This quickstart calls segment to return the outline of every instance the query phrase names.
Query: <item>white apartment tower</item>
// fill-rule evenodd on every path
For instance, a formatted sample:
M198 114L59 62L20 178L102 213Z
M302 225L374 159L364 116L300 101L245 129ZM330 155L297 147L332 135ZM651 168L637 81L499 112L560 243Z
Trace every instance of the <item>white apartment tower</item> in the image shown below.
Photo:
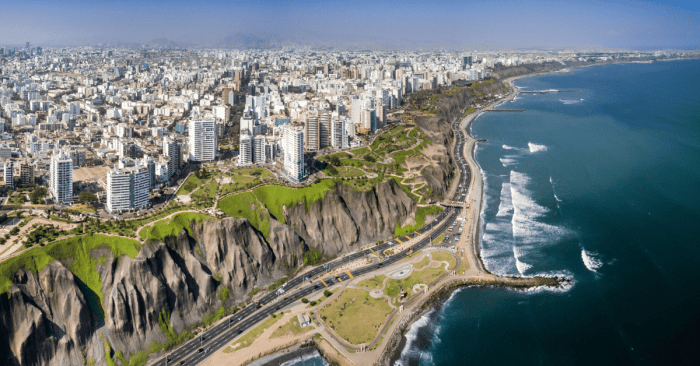
M150 176L148 167L140 166L142 167L130 167L113 170L107 173L107 210L111 213L130 210L131 209L138 209L147 206L149 202Z
M306 176L306 172L304 160L304 130L300 128L289 127L284 129L282 140L282 148L284 152L284 171L289 177L296 181L301 181Z
M73 162L69 154L67 154L65 150L61 149L60 151L55 151L51 159L50 166L50 192L56 202L72 201L73 196L73 192L72 188L73 180L72 172L73 168Z
M217 147L216 126L215 119L211 117L199 120L190 120L189 125L189 160L199 162L214 161Z
M252 135L245 133L240 134L239 151L239 165L247 165L252 164L252 156L253 146Z
M264 163L266 162L265 141L265 136L257 136L253 138L253 161L255 164Z
M348 136L346 128L346 120L343 118L337 118L332 121L331 136L331 143L333 148L344 148L348 147Z
M320 130L319 121L318 117L314 116L307 117L305 126L306 130L305 132L306 136L306 147L308 151L313 151L319 150L320 146L319 142L319 134Z

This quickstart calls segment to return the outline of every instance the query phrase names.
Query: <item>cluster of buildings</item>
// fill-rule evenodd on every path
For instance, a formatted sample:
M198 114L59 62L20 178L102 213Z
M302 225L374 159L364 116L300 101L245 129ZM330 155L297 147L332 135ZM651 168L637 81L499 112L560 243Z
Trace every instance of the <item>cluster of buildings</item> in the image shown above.
M387 123L391 112L400 107L409 93L451 85L457 80L476 80L489 77L491 67L540 62L574 60L581 55L540 53L515 55L437 52L398 52L283 50L183 50L64 48L0 47L0 168L3 172L6 189L21 185L45 185L53 203L72 203L84 189L94 192L110 213L146 208L153 191L173 185L186 166L220 160L232 166L270 163L294 181L302 181L308 174L304 152L353 147Z

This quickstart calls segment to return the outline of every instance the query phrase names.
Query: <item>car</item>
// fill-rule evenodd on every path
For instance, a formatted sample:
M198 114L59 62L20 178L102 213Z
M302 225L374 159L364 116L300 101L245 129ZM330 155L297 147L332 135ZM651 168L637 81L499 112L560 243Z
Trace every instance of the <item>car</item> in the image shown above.
M200 353L204 352L204 348L199 348L198 351L198 353Z
M207 347L204 352L207 353L208 353L212 350L208 347Z
M179 365L185 365L185 361L181 361L180 360Z

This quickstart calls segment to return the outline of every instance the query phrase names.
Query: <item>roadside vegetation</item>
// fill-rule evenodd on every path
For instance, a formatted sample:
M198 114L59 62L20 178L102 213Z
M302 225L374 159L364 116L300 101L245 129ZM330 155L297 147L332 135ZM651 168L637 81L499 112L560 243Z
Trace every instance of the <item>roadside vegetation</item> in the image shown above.
M265 320L259 325L248 332L243 336L237 340L232 344L233 351L237 351L243 348L250 346L265 330L273 325L282 318L274 314Z
M394 233L394 237L400 237L412 232L420 228L425 224L425 220L427 216L434 215L439 213L443 211L443 208L440 206L428 206L424 207L420 207L416 210L415 217L415 225L408 225L401 227L398 222Z
M305 333L314 329L314 326L307 326L302 328L299 324L297 317L292 317L289 322L281 326L273 332L270 338L276 338L288 336L293 336Z

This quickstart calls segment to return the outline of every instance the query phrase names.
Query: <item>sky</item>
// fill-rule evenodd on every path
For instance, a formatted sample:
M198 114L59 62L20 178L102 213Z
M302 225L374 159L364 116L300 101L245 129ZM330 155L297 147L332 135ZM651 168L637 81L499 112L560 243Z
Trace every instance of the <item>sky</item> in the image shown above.
M154 40L164 39L186 46L228 46L263 44L294 44L343 47L417 49L441 48L486 50L539 48L546 49L604 47L620 49L700 48L700 0L635 1L629 0L597 1L567 1L437 0L428 1L402 0L287 1L251 0L244 1L116 0L110 2L77 0L48 1L44 0L10 1L3 5L4 18L0 22L0 46L29 43L36 45L94 45L100 43L149 43Z

